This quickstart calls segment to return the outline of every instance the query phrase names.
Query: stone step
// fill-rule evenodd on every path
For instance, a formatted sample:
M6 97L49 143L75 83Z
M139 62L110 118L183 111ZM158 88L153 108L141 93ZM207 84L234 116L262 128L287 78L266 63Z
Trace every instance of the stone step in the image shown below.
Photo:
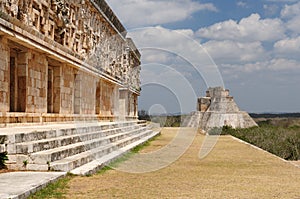
M128 126L98 131L85 133L70 135L51 138L47 139L43 139L38 141L25 142L16 144L15 148L15 152L11 151L8 152L11 154L15 153L18 154L25 154L34 153L40 151L47 150L60 147L65 146L79 142L84 142L89 140L101 138L102 137L111 135L136 129L140 127L140 125L131 125L133 126Z
M1 129L0 136L3 137L4 135L7 144L14 143L20 143L25 142L36 141L44 139L48 139L63 136L86 133L88 132L104 130L114 128L129 126L137 124L136 121L131 121L127 122L123 122L101 123L86 123L88 124L81 123L67 124L65 128L63 125L56 126L50 127L52 126L41 126L33 128L13 128L9 129L10 132L6 133L6 129ZM11 132L11 131L15 130L15 132Z
M115 154L116 152L121 154L122 153L126 152L130 149L139 144L142 143L141 140L144 142L154 136L152 136L147 139L145 139L154 133L150 130L146 130L132 136L116 141L112 143L108 143L107 145L100 146L96 148L71 156L51 163L51 169L53 169L56 171L69 171L79 167L93 161L101 158L105 156L109 157L112 156L108 154ZM132 146L127 149L129 145L130 145ZM132 145L132 143L137 143L135 144Z
M153 132L151 130L151 133L144 137L139 139L138 140L123 147L110 153L95 159L94 160L84 164L81 166L74 169L69 172L76 175L90 175L95 173L102 168L110 163L110 162L123 155L133 148L141 144L154 137L160 133L159 131Z
M67 157L78 154L91 149L99 147L118 140L123 139L134 134L142 132L146 128L144 127L137 129L128 132L115 134L116 135L112 135L97 139L86 141L88 142L80 142L73 144L43 151L38 152L30 154L30 158L29 163L40 164L46 164L44 163L60 160Z

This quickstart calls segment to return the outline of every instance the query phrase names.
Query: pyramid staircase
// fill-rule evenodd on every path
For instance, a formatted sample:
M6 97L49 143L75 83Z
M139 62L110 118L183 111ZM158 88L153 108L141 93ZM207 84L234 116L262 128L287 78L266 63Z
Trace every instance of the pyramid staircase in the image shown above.
M199 127L199 122L201 118L201 113L199 112L192 112L191 114L187 115L183 122L182 127L186 127L197 128Z
M41 171L47 170L71 172L71 173L81 175L91 174L111 161L127 152L134 147L143 143L160 132L154 132L148 128L144 121L129 121L127 122L86 123L70 124L48 125L44 126L15 128L5 128L0 130L0 140L2 140L1 151L6 150L9 155L8 167L12 169L21 169Z

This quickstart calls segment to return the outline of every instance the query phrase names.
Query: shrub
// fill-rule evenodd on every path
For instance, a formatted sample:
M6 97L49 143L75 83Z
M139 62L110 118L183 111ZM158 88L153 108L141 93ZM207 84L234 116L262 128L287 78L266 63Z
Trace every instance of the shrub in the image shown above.
M3 152L1 153L0 154L0 169L6 169L6 166L5 161L9 160L8 159L7 152Z
M209 135L221 135L222 131L222 128L220 127L216 127L209 129L208 132Z
M253 127L245 129L234 129L226 127L225 129L223 126L223 130L222 134L229 134L245 141L276 155L287 160L300 160L300 129L298 126L282 127L287 125L283 124L283 126L274 126L268 123L264 123L259 127Z

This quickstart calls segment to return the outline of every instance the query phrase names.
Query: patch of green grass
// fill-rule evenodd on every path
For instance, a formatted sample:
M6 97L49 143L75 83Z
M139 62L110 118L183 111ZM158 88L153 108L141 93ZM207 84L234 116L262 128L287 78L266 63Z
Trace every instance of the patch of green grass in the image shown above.
M55 182L50 184L43 189L33 194L28 198L31 199L41 199L58 198L65 198L64 196L66 193L68 188L68 184L69 182L73 177L73 175L69 174L66 177L62 178Z
M142 144L135 147L130 151L133 153L137 153L139 152L146 147L150 145L150 143L158 138L161 134L159 134L155 136L150 139Z
M105 173L107 171L112 170L113 169L109 166L105 166L95 174L100 175L101 175Z
M113 170L113 168L117 167L119 164L125 161L131 157L134 153L130 151L131 152L129 152L125 154L120 157L119 157L111 162L106 166L103 167L103 168L96 172L96 175L101 175L105 173L110 170Z

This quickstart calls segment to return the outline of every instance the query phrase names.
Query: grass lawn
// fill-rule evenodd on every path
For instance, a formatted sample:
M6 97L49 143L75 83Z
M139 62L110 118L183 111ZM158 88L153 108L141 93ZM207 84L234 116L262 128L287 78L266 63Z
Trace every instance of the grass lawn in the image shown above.
M197 134L196 138L191 146L181 158L166 168L150 173L137 174L127 173L116 170L106 170L90 177L72 177L67 186L64 196L68 198L173 198L252 198L300 198L300 169L269 154L242 143L229 136L221 136L213 151L204 159L200 160L198 157L199 150L205 137L203 135ZM176 133L176 128L166 128L162 131L162 135L152 142L140 152L149 152L157 150L169 143Z

